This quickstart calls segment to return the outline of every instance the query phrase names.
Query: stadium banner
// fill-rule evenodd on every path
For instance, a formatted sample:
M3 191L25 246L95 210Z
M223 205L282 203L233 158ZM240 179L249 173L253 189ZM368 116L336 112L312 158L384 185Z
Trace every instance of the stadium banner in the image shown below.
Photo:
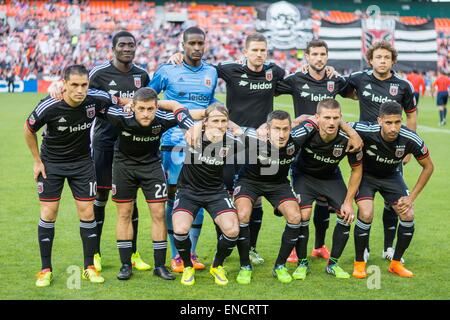
M384 41L388 42L393 46L395 46L394 40L395 24L395 20L393 16L378 16L374 17L369 17L362 20L362 27L363 31L362 36L362 54L364 59L366 63L368 62L366 56L368 49L373 45L378 42Z
M258 4L255 8L257 12L257 19L255 23L255 27L257 31L265 35L268 40L269 49L287 50L296 49L305 49L308 42L313 39L313 34L312 29L313 23L310 8L304 6L291 4L285 1L280 1L270 4L266 3L262 4Z
M37 92L38 85L38 81L36 80L24 80L26 81L20 80L18 80L14 82L14 92ZM0 80L0 93L6 93L8 92L8 88L7 81L4 80Z
M396 69L408 72L416 69L419 71L435 70L437 67L438 54L437 56L437 34L435 28L434 20L429 20L428 22L418 25L407 25L397 21L395 27L395 47L398 51L398 61L396 67Z
M52 81L42 80L38 80L38 88L37 92L42 93L48 93L48 90L49 86L54 82Z
M324 20L321 20L321 24L318 35L318 38L327 42L329 53L329 58L328 63L339 70L346 69L359 70L361 65L362 53L362 26L361 21L357 21L349 23L335 23Z

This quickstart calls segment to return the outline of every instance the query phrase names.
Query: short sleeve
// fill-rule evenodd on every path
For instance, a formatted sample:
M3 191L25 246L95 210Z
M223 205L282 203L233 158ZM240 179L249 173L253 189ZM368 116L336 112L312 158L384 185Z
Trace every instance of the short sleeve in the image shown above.
M291 132L291 137L296 145L301 148L308 139L309 138L317 131L317 127L316 124L308 120L306 120L299 125L293 128Z
M51 108L54 104L58 103L58 100L50 98L49 99L45 99L40 102L32 112L29 116L26 121L27 126L32 132L36 132L47 123L50 119L50 112Z

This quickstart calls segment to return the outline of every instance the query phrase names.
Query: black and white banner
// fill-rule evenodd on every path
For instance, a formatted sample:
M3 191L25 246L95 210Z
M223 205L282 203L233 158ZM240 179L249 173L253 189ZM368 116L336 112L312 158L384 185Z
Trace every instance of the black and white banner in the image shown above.
M309 8L299 5L295 5L284 1L280 1L272 4L261 4L256 6L257 13L256 30L265 35L268 40L270 49L287 50L294 49L305 49L308 42L313 39L311 13Z

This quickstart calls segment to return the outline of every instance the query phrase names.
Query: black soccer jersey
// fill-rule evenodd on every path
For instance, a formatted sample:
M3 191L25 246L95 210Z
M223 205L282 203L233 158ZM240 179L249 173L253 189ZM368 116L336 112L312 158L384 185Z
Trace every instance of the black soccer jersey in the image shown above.
M292 138L289 139L287 145L281 148L278 148L274 146L268 141L259 140L249 134L249 137L246 142L246 147L248 148L250 157L256 157L255 161L250 161L246 165L242 166L239 172L239 178L247 179L263 183L281 183L288 182L288 176L291 165L294 160L297 153L300 149L294 142Z
M226 104L229 111L230 120L241 126L258 128L257 127L266 122L268 114L273 111L273 101L277 82L284 78L285 72L282 68L273 63L265 63L262 72L257 72L251 71L246 64L240 64L233 62L226 62L218 64L217 68L218 76L226 82L227 95L226 96Z
M142 87L146 87L150 80L146 71L134 65L129 72L126 73L119 71L110 61L95 67L89 72L90 88L106 91L113 97L122 98L133 98L135 91ZM97 149L107 149L112 150L117 137L117 133L113 126L103 119L97 119L95 123L93 139L93 147Z
M295 116L297 117L303 114L307 114L312 115L316 113L317 104L321 101L328 98L335 98L338 93L345 97L345 93L344 90L347 84L346 78L339 76L340 77L328 78L326 75L322 80L317 80L308 73L297 72L288 76L277 84L276 90L277 94L291 94L294 104Z
M213 193L217 191L225 190L223 171L225 164L233 162L233 157L238 144L242 144L241 140L235 138L231 133L227 132L222 141L215 143L202 139L202 145L196 148L191 147L187 148L185 161L182 168L177 184L177 188L187 188L197 193Z
M292 167L293 173L300 172L308 174L317 178L326 179L332 178L340 173L339 164L342 159L347 156L349 163L352 167L360 165L362 158L362 152L347 154L345 150L348 143L348 136L339 129L336 138L329 142L324 142L320 136L319 130L314 123L307 121L292 129L291 135L294 141L301 149Z
M118 140L115 146L114 159L120 161L127 165L136 165L149 164L160 160L159 150L160 148L160 139L163 133L170 128L178 125L182 128L187 129L193 125L194 123L187 109L178 109L175 114L161 110L157 110L155 118L148 127L143 127L138 123L133 114L130 115L122 111L122 108L109 108L107 115L108 121L117 128L119 133Z
M399 77L396 73L392 72L392 76L388 79L382 81L376 78L373 74L373 70L366 70L357 72L351 74L348 82L348 86L346 90L356 90L359 101L360 113L360 121L365 121L376 122L381 104L388 101L396 101L401 105L406 113L410 113L416 111L416 102L413 94L414 90L410 82Z
M90 129L97 113L103 112L113 103L109 94L103 91L89 89L86 99L78 107L71 107L63 100L59 101L48 96L41 101L27 119L27 124L31 131L36 132L46 124L43 140L41 146L41 159L51 162L72 162L86 159L90 159Z
M403 125L398 137L395 141L389 142L385 141L381 135L381 127L376 124L372 124L368 122L356 122L351 126L356 130L363 140L364 144L363 150L364 154L363 163L363 171L378 177L386 177L395 173L407 154L412 153L416 159L420 160L429 156L428 150L423 140L415 133Z

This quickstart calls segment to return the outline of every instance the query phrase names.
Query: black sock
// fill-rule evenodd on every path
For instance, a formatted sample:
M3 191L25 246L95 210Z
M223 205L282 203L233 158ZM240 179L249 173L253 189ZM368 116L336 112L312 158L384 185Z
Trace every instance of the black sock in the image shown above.
M137 251L137 245L138 229L139 215L136 201L135 199L134 204L132 218L133 236L132 243L132 247L133 253L136 253Z
M305 221L300 222L300 229L297 243L295 244L296 251L299 261L306 259L307 255L307 246L309 238L309 220Z
M189 234L180 234L174 233L174 239L175 245L179 254L183 261L184 265L184 267L193 267L192 262L190 258L191 246L191 241L189 237Z
M84 221L80 220L80 234L83 244L84 260L84 264L85 270L88 266L93 265L93 257L97 249L98 242L97 235L97 225L95 220L89 221Z
M219 239L222 234L222 232L219 226L215 223L214 222L216 234L216 239L219 240Z
M414 221L401 221L400 219L397 236L397 242L394 253L393 260L400 261L404 253L409 246L413 236L415 228L414 227Z
M355 254L355 261L361 262L364 261L364 251L368 244L368 242L370 234L371 225L370 223L366 223L358 219L357 218L354 232Z
M238 237L232 238L227 237L225 234L222 234L219 239L218 243L217 244L217 249L213 263L213 268L215 268L219 266L223 266L224 261L226 257L227 257L231 254L234 247L235 247L238 240Z
M344 250L349 238L350 229L350 225L343 220L337 217L337 222L333 234L333 243L331 252L330 257L329 264L337 263L337 261L341 256Z
M116 241L119 252L120 258L122 265L126 264L127 265L131 266L132 265L131 261L132 251L132 241L131 239L129 240L118 240Z
M320 206L316 204L315 206L314 213L314 218L313 218L315 229L315 249L320 248L325 244L326 230L328 229L329 225L330 214L328 208L328 206Z
M442 122L444 118L444 111L443 110L439 110L440 123L441 122Z
M393 245L397 229L398 221L398 217L394 210L393 211L391 207L385 207L383 213L384 238L384 251L386 251L388 247L393 247Z
M445 106L443 114L444 113L443 117L444 115L444 121L446 118L447 113L447 109Z
M240 259L240 265L242 266L246 266L251 265L250 258L249 259L250 241L250 233L249 224L245 224L241 223L240 226L240 230L237 245L238 250Z
M255 207L257 208L253 208L251 216L249 225L250 229L250 246L254 248L256 248L258 236L261 228L263 213L263 208L261 207Z
M97 253L101 253L100 247L101 239L102 232L105 215L105 207L107 202L103 201L95 200L94 203L94 207L93 205L95 219L97 223L97 236L98 240Z
M153 241L154 257L155 268L158 267L164 266L165 264L167 249L167 241Z
M42 267L41 270L49 268L52 269L51 259L52 249L55 231L55 222L50 222L40 219L38 226L38 237Z
M278 256L275 265L284 265L292 250L295 246L297 242L300 232L301 224L292 224L286 223L285 229L282 235L282 239L280 248Z

